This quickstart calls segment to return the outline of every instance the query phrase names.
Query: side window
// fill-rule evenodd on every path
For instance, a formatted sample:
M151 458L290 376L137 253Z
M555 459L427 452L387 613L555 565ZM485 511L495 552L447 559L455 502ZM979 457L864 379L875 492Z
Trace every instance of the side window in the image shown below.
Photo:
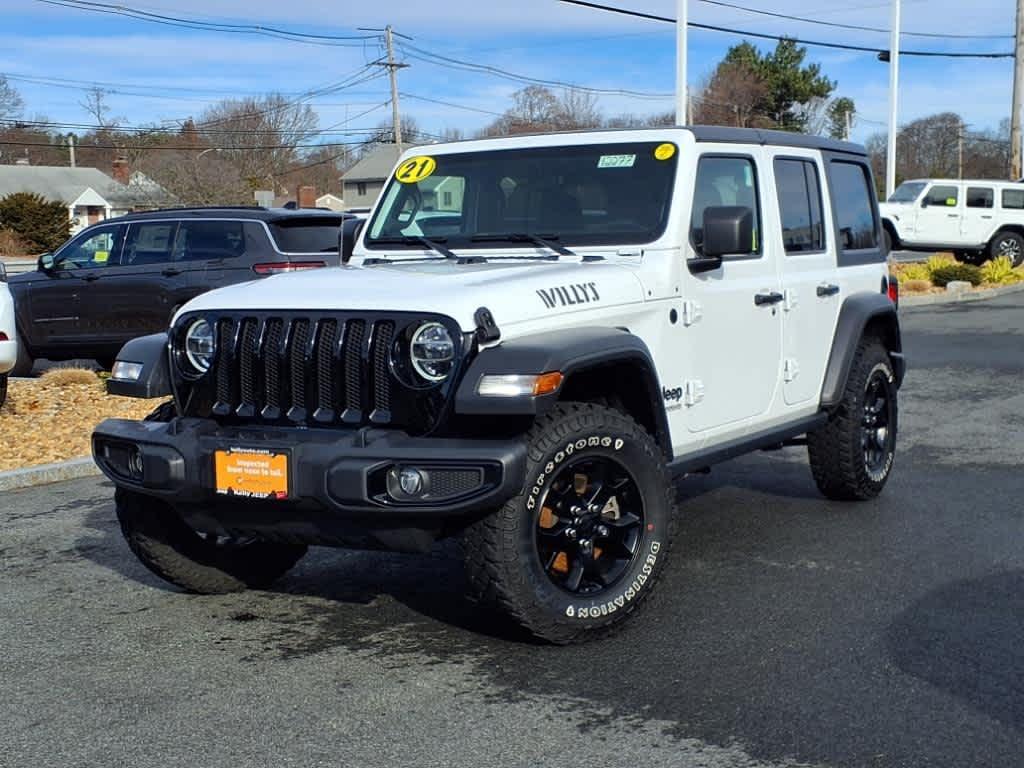
M60 250L56 257L56 268L61 270L76 269L94 269L117 265L124 236L125 224L96 228L83 233Z
M170 262L177 222L172 221L159 221L131 224L126 238L122 263L127 266L144 266Z
M820 183L816 164L810 160L788 159L775 159L774 167L784 247L787 254L819 252L825 249L822 215L822 205Z
M241 221L191 220L181 222L174 242L173 260L177 262L188 261L211 261L236 258L242 256L246 250L245 232Z
M877 227L872 200L873 191L867 169L863 164L844 161L831 161L830 168L832 201L835 213L836 225L839 233L840 247L842 251L874 248L878 247Z
M959 187L951 185L943 185L939 186L933 186L928 192L925 198L924 203L928 206L937 206L954 207L958 205L959 197Z
M1005 189L1002 192L1001 201L1002 209L1020 210L1024 209L1024 189Z
M712 156L701 157L698 166L691 218L691 235L693 244L698 247L703 241L703 216L706 208L722 206L742 206L752 209L754 220L752 249L755 254L761 254L759 193L754 162L750 157Z
M994 207L994 192L992 188L972 187L968 187L966 193L966 206L969 208L982 208L989 209Z

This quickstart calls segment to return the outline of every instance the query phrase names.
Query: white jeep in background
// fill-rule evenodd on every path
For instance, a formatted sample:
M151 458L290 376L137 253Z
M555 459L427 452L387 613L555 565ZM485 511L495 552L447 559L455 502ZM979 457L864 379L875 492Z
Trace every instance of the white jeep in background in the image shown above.
M806 135L726 128L694 127L505 137L418 147L404 154L356 241L350 265L211 291L183 306L166 333L134 340L121 350L108 387L118 395L173 398L145 421L107 420L93 432L93 456L115 486L120 526L136 557L161 577L187 590L206 593L265 586L293 566L311 544L426 552L442 537L462 537L472 594L547 641L568 642L592 637L636 611L666 566L676 525L676 477L742 454L787 445L807 446L813 478L828 499L867 500L881 492L894 466L898 392L904 369L894 284L890 284L870 166L862 147Z
M952 251L959 261L979 263L989 258L1007 257L1015 268L1024 263L1024 184L986 180L921 179L906 181L897 188L887 202L880 204L887 247L892 250L925 251Z
M7 277L6 266L0 261L0 407L6 400L9 374L17 362L17 337L15 326L14 302L6 281Z

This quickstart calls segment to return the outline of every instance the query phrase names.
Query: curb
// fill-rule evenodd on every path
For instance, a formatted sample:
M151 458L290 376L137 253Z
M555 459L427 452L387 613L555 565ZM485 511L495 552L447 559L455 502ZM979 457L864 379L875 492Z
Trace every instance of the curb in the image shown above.
M0 473L0 492L10 491L75 479L97 476L101 474L93 459L89 457L63 462L43 465L8 471Z
M929 306L945 304L954 304L984 300L1024 291L1024 282L1015 285L1003 286L987 290L949 294L932 294L924 296L918 296L904 295L900 297L900 308L907 307Z

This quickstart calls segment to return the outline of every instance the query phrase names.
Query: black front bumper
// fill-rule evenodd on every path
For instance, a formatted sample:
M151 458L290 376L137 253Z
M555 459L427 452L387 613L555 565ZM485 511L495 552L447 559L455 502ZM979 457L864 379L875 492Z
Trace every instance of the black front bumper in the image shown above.
M367 428L352 430L222 427L206 419L179 418L166 423L113 419L102 422L93 433L93 456L99 468L119 487L167 500L197 529L218 533L251 534L316 543L422 550L440 533L473 519L475 513L493 510L521 491L525 479L526 447L522 440L482 440L412 437L400 431ZM215 451L230 449L273 451L288 454L289 486L286 500L253 500L221 495L215 491ZM438 490L416 500L396 500L387 481L389 469L414 466L438 481L427 486ZM408 542L402 537L413 530L424 533Z

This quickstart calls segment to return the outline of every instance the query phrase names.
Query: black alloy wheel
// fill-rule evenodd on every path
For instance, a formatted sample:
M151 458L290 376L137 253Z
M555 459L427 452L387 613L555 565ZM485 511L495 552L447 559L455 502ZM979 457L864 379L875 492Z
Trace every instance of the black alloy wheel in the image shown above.
M633 477L621 464L608 457L589 456L568 464L557 475L541 500L535 535L537 555L548 578L559 588L573 595L595 596L617 584L624 576L639 553L645 519L643 497Z
M884 479L888 471L895 435L891 428L894 418L894 403L892 382L884 370L876 369L868 380L864 398L861 441L866 471L869 477L876 482Z

